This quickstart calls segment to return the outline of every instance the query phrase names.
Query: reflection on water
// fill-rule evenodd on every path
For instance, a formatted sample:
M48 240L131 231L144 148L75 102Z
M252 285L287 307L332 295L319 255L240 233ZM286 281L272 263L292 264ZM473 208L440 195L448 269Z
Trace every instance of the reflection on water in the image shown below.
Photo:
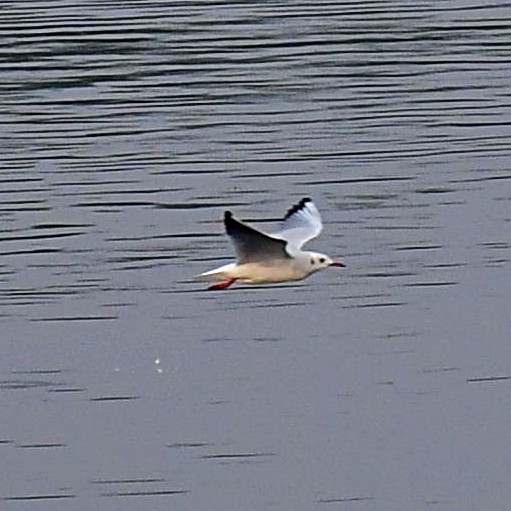
M4 419L0 431L4 483L1 495L7 506L34 501L43 509L95 507L133 509L272 509L350 508L426 509L437 503L449 509L504 509L511 495L499 482L507 466L509 355L508 283L510 202L509 57L509 5L455 2L256 3L153 1L118 4L7 1L0 21L2 170L0 174L0 320L3 326L0 386ZM302 195L312 195L324 214L325 232L313 246L348 262L344 272L314 276L302 283L267 287L242 286L224 293L207 293L194 276L233 254L220 222L224 208L268 226Z

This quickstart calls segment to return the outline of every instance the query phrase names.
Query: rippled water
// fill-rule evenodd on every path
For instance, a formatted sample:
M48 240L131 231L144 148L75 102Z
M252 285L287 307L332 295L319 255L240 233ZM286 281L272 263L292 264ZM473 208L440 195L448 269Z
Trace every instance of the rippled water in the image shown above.
M506 3L476 2L216 2L160 1L90 2L10 1L2 3L0 23L0 320L2 325L0 371L2 500L6 509L292 510L505 510L510 499L508 446L511 370L509 302L511 191L510 8ZM301 283L266 287L242 286L212 294L193 276L233 257L220 221L225 207L265 228L303 195L313 196L324 216L325 232L309 246L346 260L346 270L322 272Z

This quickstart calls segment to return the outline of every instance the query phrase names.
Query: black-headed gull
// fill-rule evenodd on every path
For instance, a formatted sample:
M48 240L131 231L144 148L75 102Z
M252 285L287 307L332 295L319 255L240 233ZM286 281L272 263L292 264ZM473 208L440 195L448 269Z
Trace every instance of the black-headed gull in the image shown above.
M266 234L235 219L230 211L224 212L224 221L227 233L233 242L238 259L236 263L231 263L198 275L208 281L220 281L208 288L213 290L225 289L237 281L252 284L261 284L300 280L319 270L330 266L345 267L344 263L334 261L326 255L320 253L300 250L302 246L308 241L318 236L322 230L323 226L320 213L310 198L303 198L286 213L280 230L271 234Z

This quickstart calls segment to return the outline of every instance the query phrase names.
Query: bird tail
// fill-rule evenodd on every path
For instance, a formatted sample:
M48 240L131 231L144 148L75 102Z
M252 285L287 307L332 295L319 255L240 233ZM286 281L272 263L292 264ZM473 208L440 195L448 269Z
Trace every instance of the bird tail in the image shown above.
M232 270L234 269L236 265L235 263L231 263L209 271L199 274L197 278L208 281L224 281L233 278Z

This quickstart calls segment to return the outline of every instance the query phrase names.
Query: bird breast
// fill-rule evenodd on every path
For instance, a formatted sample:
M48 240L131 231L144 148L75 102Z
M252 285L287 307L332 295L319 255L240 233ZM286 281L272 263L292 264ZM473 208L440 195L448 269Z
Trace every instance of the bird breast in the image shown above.
M272 283L296 280L300 280L306 277L309 273L303 271L300 267L291 260L282 260L282 262L277 263L273 260L270 265L263 262L255 262L238 265L235 270L233 277L248 283Z

